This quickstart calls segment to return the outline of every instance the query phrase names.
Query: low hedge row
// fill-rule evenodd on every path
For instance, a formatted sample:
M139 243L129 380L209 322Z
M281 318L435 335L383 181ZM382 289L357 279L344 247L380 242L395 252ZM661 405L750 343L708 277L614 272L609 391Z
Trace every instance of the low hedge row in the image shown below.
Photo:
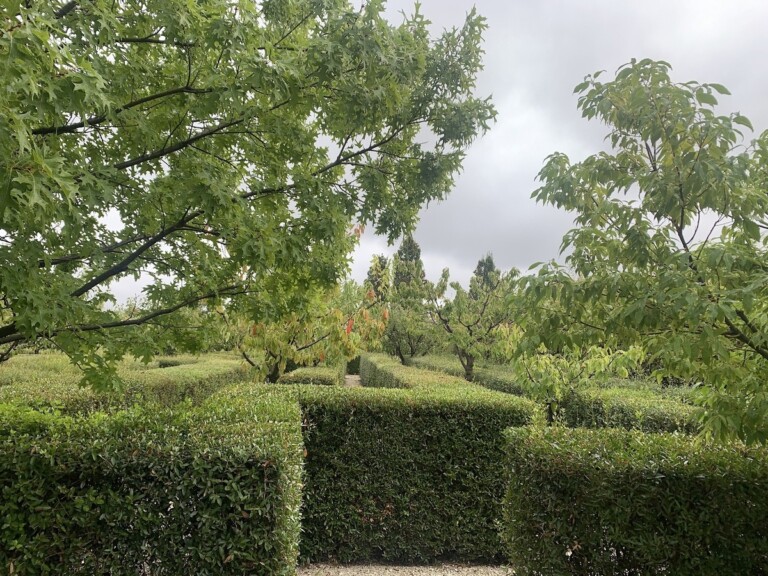
M364 356L360 362L364 383L370 386L372 374L382 383L400 382L402 389L351 388L307 386L255 386L243 384L224 390L216 396L228 397L275 395L296 401L301 405L306 456L303 496L301 553L302 561L334 560L340 562L386 561L393 562L422 563L445 559L468 561L500 561L501 547L496 524L500 517L500 503L504 492L502 431L507 427L529 424L536 406L526 400L489 391L448 376L404 367L384 356Z
M572 392L564 402L563 418L566 425L571 427L636 429L648 432L682 432L692 434L698 433L701 429L697 416L699 409L691 405L647 389L623 388L585 388Z
M112 393L99 393L78 384L81 375L63 355L46 354L37 356L28 355L15 357L0 367L0 377L5 379L8 385L0 387L0 403L23 405L41 410L53 408L67 414L82 414L98 411L111 411L127 408L136 404L150 404L169 407L185 400L191 400L193 404L198 404L218 389L232 382L242 380L245 374L242 364L238 359L219 355L209 355L198 358L184 357L174 360L180 364L162 368L158 365L163 359L149 365L144 365L138 362L126 362L122 364L118 374L124 384ZM32 362L35 358L40 360L38 370Z
M561 410L563 423L571 427L586 427L590 428L617 427L629 429L638 429L649 432L676 432L696 433L701 429L696 417L698 410L691 403L694 393L690 388L663 389L656 382L643 381L637 382L615 379L600 386L577 389L563 399ZM525 395L525 389L517 383L513 375L500 366L476 368L475 382L487 388L517 395ZM413 366L462 377L464 371L456 358L445 356L426 356L412 359Z
M506 431L508 487L504 501L503 536L507 557L520 575L685 575L767 574L768 550L768 453L763 449L708 445L683 436L611 429L594 430L556 428L517 428Z
M195 574L294 574L298 549L302 451L299 406L275 398L224 404L208 401L204 408L187 411L136 408L108 416L100 413L75 417L39 412L25 407L0 404L0 573L19 575L60 574L162 575Z
M286 373L279 378L278 382L282 384L310 384L319 385L340 386L344 384L346 369L345 363L335 367L326 366L308 367L302 367Z
M516 395L524 395L525 390L514 375L502 366L490 366L475 366L474 371L474 382L490 389ZM410 359L410 365L420 368L442 372L459 377L464 378L464 370L456 356L445 356L429 355L422 357L417 357Z

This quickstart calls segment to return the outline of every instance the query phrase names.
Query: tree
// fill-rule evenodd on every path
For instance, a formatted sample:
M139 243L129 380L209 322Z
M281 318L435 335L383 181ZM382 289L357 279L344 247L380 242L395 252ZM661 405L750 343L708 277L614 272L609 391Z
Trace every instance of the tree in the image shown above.
M471 298L477 300L482 297L482 291L492 286L499 272L493 259L492 254L488 254L479 260L473 274L477 281L474 286L470 286L470 290L469 294Z
M563 238L563 249L568 251L567 268L551 263L540 268L538 275L528 277L529 310L541 310L551 325L579 327L577 331L552 330L543 335L550 345L602 343L640 344L663 368L662 372L700 382L703 390L704 422L707 433L719 438L736 436L747 441L768 441L768 272L766 254L768 159L768 132L749 144L742 143L742 127L751 128L750 121L740 114L716 115L717 95L729 94L721 84L674 83L666 62L633 61L619 70L614 80L602 84L597 73L576 87L583 116L607 123L613 152L599 153L573 165L563 153L550 155L539 175L543 185L533 194L539 200L574 212L577 226ZM546 306L547 300L554 300L557 306Z
M384 254L379 254L373 256L367 275L365 284L371 291L373 296L377 301L382 302L386 301L389 295L390 283L390 267L389 260Z
M357 220L394 239L411 227L422 203L447 195L467 147L496 114L489 100L474 97L475 76L481 66L483 19L472 10L463 25L431 40L419 9L396 27L383 18L384 1L372 0L356 10L346 0L307 0L234 3L222 0L97 3L74 0L66 3L18 3L15 14L6 10L0 42L0 181L0 304L0 356L21 343L47 338L87 369L86 376L97 383L100 372L125 353L146 354L167 334L185 330L171 320L181 309L200 304L212 309L224 303L256 321L280 319L316 288L328 288L342 276L357 236L348 232ZM149 309L142 317L120 319L109 306L116 281L133 276L152 280L143 295ZM423 131L433 134L432 145L421 144Z
M444 269L440 280L433 290L430 297L430 312L435 323L443 328L451 347L461 362L467 381L474 381L474 365L479 358L489 359L504 334L502 328L514 319L514 310L508 303L513 293L518 272L514 268L506 274L497 269L490 254L479 261L474 273L470 280L469 290L465 290L458 282L449 283L449 269ZM446 294L449 284L455 293L453 299L447 299Z
M335 366L352 358L378 341L384 328L385 321L377 311L372 311L376 304L364 288L352 281L348 281L339 286L313 294L305 306L276 321L268 322L254 322L240 316L230 323L231 328L239 337L235 345L247 363L269 382L276 382L280 375L292 367L321 364Z
M385 351L399 358L402 364L406 364L410 358L427 354L434 348L437 342L434 327L430 320L426 304L429 292L429 284L425 277L420 247L409 233L403 239L393 259L392 284L387 302L388 320L383 339Z

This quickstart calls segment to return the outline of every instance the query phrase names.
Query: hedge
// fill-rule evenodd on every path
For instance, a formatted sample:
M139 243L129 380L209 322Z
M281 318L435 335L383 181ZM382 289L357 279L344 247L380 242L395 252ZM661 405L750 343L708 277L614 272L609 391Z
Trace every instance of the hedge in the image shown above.
M562 400L563 421L567 426L596 428L607 427L618 427L630 429L639 429L650 432L667 432L682 431L688 433L697 433L701 429L696 417L699 410L692 405L696 390L689 387L663 388L655 382L612 379L608 382L576 390ZM525 396L525 388L518 383L513 375L501 365L475 368L475 383L493 390ZM426 356L412 359L413 366L463 377L463 370L456 357L440 356Z
M693 406L649 390L635 389L625 388L587 388L574 391L563 402L563 414L565 424L572 427L602 428L607 427L631 429L637 429L647 432L682 432L693 434L700 432L701 427L697 419L698 409Z
M459 379L403 366L387 357L370 355L361 359L362 384L395 385L408 389L335 388L302 386L281 387L302 405L306 454L301 555L304 561L333 560L343 562L384 561L414 563L432 562L441 559L494 562L501 559L501 546L496 525L504 490L502 432L507 426L529 424L537 407L531 401L489 391Z
M302 367L286 373L279 378L278 382L282 384L310 384L319 385L340 386L344 384L346 372L346 367L344 363L334 367L327 366L307 367Z
M765 449L709 445L684 436L612 429L593 430L556 428L517 428L506 431L508 486L504 502L503 537L508 558L519 575L680 575L764 574L768 573L768 453Z
M524 395L525 391L524 386L520 384L515 376L503 366L495 365L474 366L474 382L486 388L515 395ZM442 372L458 377L464 378L464 370L456 356L442 356L430 355L410 359L410 365L419 368Z
M97 411L112 411L125 408L138 404L151 404L169 407L185 400L190 400L197 405L221 387L244 378L245 372L241 362L235 358L221 355L206 355L199 357L179 357L172 359L180 364L164 368L159 368L164 358L146 365L133 361L127 361L121 364L118 374L124 384L111 393L99 393L78 384L81 374L63 355L58 354L18 355L0 366L0 377L7 385L0 387L0 403L23 405L41 410L53 408L67 414L82 414Z
M193 574L294 574L297 556L302 453L298 406L275 399L227 404L208 403L204 410L176 411L137 408L109 416L97 413L79 418L39 412L25 407L0 404L0 572L17 575L60 574L162 575Z

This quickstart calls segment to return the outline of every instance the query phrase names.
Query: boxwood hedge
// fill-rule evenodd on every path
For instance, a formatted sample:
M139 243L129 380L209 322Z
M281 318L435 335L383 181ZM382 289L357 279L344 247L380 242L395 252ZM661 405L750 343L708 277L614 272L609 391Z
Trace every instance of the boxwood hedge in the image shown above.
M524 395L525 390L514 375L503 366L495 365L475 366L474 371L474 382L484 387L502 392L518 395ZM464 370L456 356L446 356L428 355L428 356L412 358L409 363L415 367L442 372L459 377L464 378Z
M642 430L648 432L673 432L698 433L701 428L697 417L699 409L676 399L666 397L657 392L641 388L637 389L622 387L620 388L582 388L571 393L564 402L563 416L565 424L572 427L602 428L609 427Z
M663 388L654 382L613 379L606 383L577 389L563 399L561 409L563 422L568 426L596 428L607 427L617 427L655 432L668 432L681 431L694 434L701 429L697 419L698 409L691 405L696 393L689 387ZM519 395L525 395L525 388L519 384L513 374L500 365L475 368L475 382L489 389ZM457 376L463 376L463 370L456 357L442 356L426 356L410 360L413 366Z
M195 574L294 574L298 547L302 449L299 406L275 398L256 402L208 403L204 409L168 410L137 408L107 416L101 413L75 417L37 411L21 406L0 404L0 573L19 575L60 574L162 575Z
M768 552L768 453L765 449L707 445L684 436L612 429L595 430L558 428L519 428L506 431L508 486L504 502L503 538L507 555L518 575L639 575L712 576L725 574L766 575Z
M304 560L428 562L448 558L470 561L495 561L502 556L497 526L504 487L502 430L510 425L529 424L536 408L530 401L490 391L449 376L402 366L387 357L371 355L361 358L361 377L364 385L406 388L400 390L293 387L294 393L302 407L306 456L301 553Z
M199 357L176 357L178 364L160 369L159 364L163 359L147 365L137 362L125 361L117 373L123 384L111 393L94 392L91 388L79 386L80 373L62 354L42 354L38 355L22 355L15 357L0 367L0 379L8 384L0 387L0 403L23 405L41 410L54 408L65 414L82 414L98 411L112 411L127 408L136 404L150 404L168 407L188 399L197 405L221 387L243 379L245 373L241 362L235 358L222 355L207 355Z
M301 367L284 374L279 378L278 382L282 384L310 384L319 385L340 386L344 384L346 372L346 364L341 364L335 367L329 366L305 367Z

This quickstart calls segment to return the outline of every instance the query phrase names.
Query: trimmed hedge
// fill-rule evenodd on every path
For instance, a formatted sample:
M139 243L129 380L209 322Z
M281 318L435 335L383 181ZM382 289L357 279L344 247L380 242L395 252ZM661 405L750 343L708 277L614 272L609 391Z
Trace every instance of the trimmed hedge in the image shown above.
M613 379L604 385L579 389L568 395L562 402L563 423L571 427L587 427L591 428L616 427L654 432L675 432L698 433L701 427L696 418L698 411L692 404L695 392L691 387L663 388L654 382ZM503 366L475 368L475 383L490 389L517 395L525 395L525 390ZM428 356L411 360L413 366L463 377L463 370L456 357L440 356Z
M198 404L222 387L236 381L242 380L246 373L240 361L235 358L218 355L207 355L199 357L177 357L180 364L164 368L158 368L162 359L148 365L127 361L122 364L118 374L125 385L110 393L101 393L79 386L80 372L68 362L65 356L58 354L24 355L15 357L0 366L0 376L8 385L0 387L0 403L23 405L42 410L53 408L67 414L84 414L96 411L111 411L127 408L136 404L150 404L168 407L186 400Z
M336 367L325 366L309 367L302 367L284 374L279 378L278 382L282 384L307 384L337 386L343 386L346 373L346 367L343 363Z
M504 502L503 537L508 558L519 575L632 575L719 576L725 574L759 575L768 573L768 452L764 449L709 445L681 436L612 429L580 430L557 428L519 428L506 431L508 486Z
M692 434L700 433L701 427L696 417L699 411L696 407L647 389L623 388L587 388L572 392L563 403L563 417L565 425L573 427L601 428L606 427L642 430L646 432L682 432Z
M299 406L275 399L264 399L258 402L207 403L205 408L187 412L137 408L110 416L97 413L80 418L38 412L22 406L0 405L0 572L17 575L62 574L160 575L197 574L294 574L298 550L302 452Z
M537 407L527 400L497 393L449 376L405 367L385 356L365 356L360 360L363 384L393 384L410 389L333 388L307 386L250 388L252 394L284 394L299 401L302 408L306 454L301 555L303 561L334 560L340 562L384 561L421 563L444 559L493 562L501 559L501 546L496 525L504 490L502 430L511 425L529 424Z
M489 366L474 366L474 382L486 388L515 395L524 395L525 391L524 386L519 383L514 375L502 366L487 365ZM442 372L464 379L464 370L456 356L441 356L429 355L410 359L410 365L419 368Z

